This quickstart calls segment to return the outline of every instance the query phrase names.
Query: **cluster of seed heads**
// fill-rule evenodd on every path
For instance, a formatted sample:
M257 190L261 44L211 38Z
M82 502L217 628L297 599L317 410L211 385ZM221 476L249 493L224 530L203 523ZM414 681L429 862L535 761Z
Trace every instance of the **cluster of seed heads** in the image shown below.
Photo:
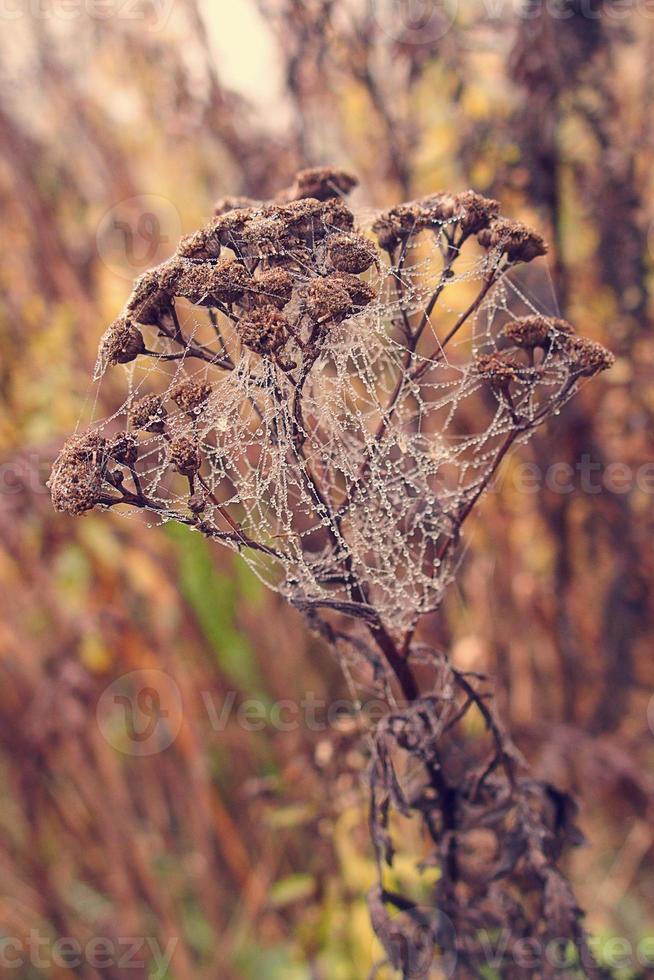
M348 173L327 168L301 171L274 202L224 198L207 225L181 240L174 256L138 279L124 309L101 338L97 375L114 365L129 365L132 390L123 408L107 422L67 441L55 463L50 484L55 508L73 514L121 504L178 520L283 570L276 583L296 601L346 601L362 610L375 602L392 617L417 615L438 600L459 528L512 440L520 441L571 396L580 380L610 366L613 357L597 343L577 337L569 323L529 310L512 317L501 284L516 266L546 254L543 237L523 224L500 216L498 203L473 192L436 194L380 213L366 232L360 229L344 199L357 183ZM473 438L458 418L459 405L482 387L497 403L490 419ZM479 292L461 314L446 301L459 279L470 283L476 276ZM476 256L475 274L456 276L455 267L466 242ZM137 385L135 370L145 363L154 369ZM460 342L464 325L471 325L466 348Z

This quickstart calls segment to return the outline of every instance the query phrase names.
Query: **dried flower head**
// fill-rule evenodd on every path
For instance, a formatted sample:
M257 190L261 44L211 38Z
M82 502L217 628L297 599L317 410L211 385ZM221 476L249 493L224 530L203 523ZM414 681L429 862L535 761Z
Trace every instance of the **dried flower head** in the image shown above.
M54 464L49 484L52 499L55 510L77 516L86 512L104 500L103 481L107 460L107 440L94 431L71 437L64 445Z
M201 455L198 446L191 439L186 436L178 436L170 441L168 448L168 452L171 465L182 475L187 476L193 476L198 472L201 466Z
M478 235L478 240L482 246L499 250L501 254L505 254L510 262L528 262L547 253L547 246L542 236L521 222L499 217L489 227L482 230Z
M287 193L289 201L305 198L314 198L320 201L336 198L349 193L358 183L358 179L345 171L328 167L316 167L299 171L296 175L294 183Z
M225 196L217 200L214 206L214 216L221 216L235 210L242 210L261 207L262 202L245 196Z
M170 307L171 295L165 291L161 289L159 269L155 268L142 274L135 282L132 293L126 305L126 314L139 323L147 325L158 325L163 317L168 311Z
M100 357L102 361L111 365L124 364L132 361L145 351L143 335L134 322L129 317L119 316L110 326L102 338L100 346Z
M613 366L615 362L615 356L600 344L587 338L572 336L563 338L561 346L572 374L578 376L592 376Z
M130 414L131 423L135 428L157 433L163 432L165 420L167 416L167 412L163 403L161 396L152 394L145 396L141 399L133 404Z
M478 376L488 381L493 390L504 394L508 391L511 383L517 380L519 376L517 366L511 357L505 353L496 352L489 355L480 355L475 362L475 370Z
M378 262L378 253L374 244L368 239L356 234L338 234L330 237L326 242L327 258L330 266L336 271L357 274L367 271L373 263Z
M546 349L550 347L552 341L560 336L573 333L571 325L563 319L536 314L516 319L508 323L504 328L503 333L516 346L527 349L541 348Z
M283 314L272 304L267 304L251 311L239 321L237 329L242 343L250 349L260 354L270 354L281 348L287 341L289 334L289 323Z
M305 308L309 316L316 322L339 322L350 315L353 310L353 303L349 293L340 282L333 277L329 276L324 278L316 278L310 283L305 292L304 298Z
M289 271L280 267L266 270L257 276L253 283L253 291L250 296L256 301L271 304L281 310L290 300L293 292L295 281Z
M499 215L500 205L498 201L486 198L470 189L455 196L455 213L460 227L464 234L475 234L488 227Z
M132 434L124 431L119 433L112 437L107 446L107 454L115 462L129 466L133 466L138 458L139 446L137 438Z
M232 256L216 263L208 262L184 262L176 281L175 294L197 305L215 306L216 302L230 304L237 300L249 286L251 278L244 265Z
M380 247L392 254L399 244L420 233L426 228L430 221L442 220L432 212L431 219L429 209L433 203L434 207L440 208L442 202L435 203L437 198L441 199L441 195L435 195L425 200L426 206L419 202L412 202L394 207L382 213L375 221L372 226L372 230L377 236Z
M181 239L177 248L177 254L182 257L192 259L218 259L221 251L221 243L215 232L215 222L210 222L208 225Z
M211 385L206 382L198 382L191 379L178 382L169 391L169 396L181 410L193 416L198 414L206 403L211 394L212 390Z
M336 272L329 277L332 282L337 284L347 291L355 308L364 308L374 301L377 297L377 289L370 283L353 274L344 272Z

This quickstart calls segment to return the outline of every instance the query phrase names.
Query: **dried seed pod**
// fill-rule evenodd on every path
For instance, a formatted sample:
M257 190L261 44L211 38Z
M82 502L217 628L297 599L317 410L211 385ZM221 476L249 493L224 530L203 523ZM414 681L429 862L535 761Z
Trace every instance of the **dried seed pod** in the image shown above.
M248 225L254 220L254 216L261 213L248 208L244 207L230 210L217 217L213 225L215 234L222 246L233 247L243 239Z
M127 314L139 323L149 325L158 325L163 317L170 309L171 295L161 288L159 268L155 268L146 272L135 281L133 289L126 306Z
M77 516L85 513L103 500L103 479L107 462L107 439L94 432L73 436L64 444L54 464L48 485L55 510Z
M215 220L204 227L189 235L183 237L178 244L177 253L181 257L193 259L218 259L221 251L221 243L216 234Z
M491 387L496 393L508 394L510 384L519 378L518 367L510 356L502 353L494 353L489 355L478 356L475 361L475 370L478 375L488 381Z
M527 349L541 348L549 349L553 340L561 336L572 334L573 330L571 325L566 321L559 318L549 317L536 314L516 319L507 324L503 329L503 333L515 346Z
M432 194L415 202L415 206L418 213L422 212L427 224L440 226L444 223L452 221L457 213L457 198L453 195L448 193L441 192Z
M562 339L561 348L572 374L579 376L592 376L613 366L615 362L615 356L600 344L587 338L571 336Z
M164 405L161 396L155 395L146 395L132 406L130 416L132 425L136 428L152 432L159 433L163 432L167 412Z
M380 214L373 224L372 229L377 236L380 247L390 253L394 252L398 245L412 237L421 233L431 222L443 220L428 210L437 196L441 199L442 195L438 195L425 199L425 206L419 201L411 202L394 207Z
M468 190L455 196L455 212L459 226L464 234L474 234L488 227L499 216L500 206L498 201L484 197L472 190Z
M192 440L185 436L180 436L171 440L168 447L168 453L171 464L181 475L188 476L193 476L198 472L201 466L201 455L198 446Z
M345 171L328 167L315 167L302 170L297 173L292 187L281 195L289 200L296 200L306 198L312 198L323 201L339 197L344 194L348 194L358 183L358 179Z
M351 231L354 226L354 216L352 212L340 198L337 198L326 201L322 206L321 217L324 224L327 229L337 229L341 231Z
M243 264L232 256L216 263L208 262L184 262L184 268L176 280L175 294L197 305L212 306L217 302L230 304L238 300L250 283L251 278Z
M70 460L92 462L103 467L107 458L107 439L96 431L89 431L72 436L68 439L60 451L60 458Z
M330 278L332 282L336 283L347 291L354 307L362 308L368 305L376 299L377 295L377 291L373 285L353 274L342 272L331 274Z
M235 210L243 210L261 207L262 202L243 196L228 196L218 199L214 206L214 215L219 217Z
M378 261L378 254L375 245L369 240L361 236L353 234L341 234L331 236L326 242L327 258L330 266L337 271L355 274L363 273L374 263Z
M109 457L116 462L129 466L133 466L138 458L139 447L137 438L133 434L126 432L120 432L113 437L109 442L107 450Z
M206 382L197 382L190 379L178 382L169 391L169 396L177 405L181 410L193 416L198 414L205 405L207 400L210 396L212 391L211 385Z
M134 322L128 317L122 316L113 321L101 340L99 356L104 364L116 365L131 362L144 352L145 346L142 334Z
M285 316L271 303L251 311L239 321L237 328L240 339L243 345L260 354L270 354L282 347L288 338L289 334L289 325Z
M53 471L49 484L52 502L55 510L78 516L93 508L102 498L102 478L97 469L87 463L60 463Z
M277 267L267 270L260 274L253 282L254 290L250 297L259 303L263 302L273 305L281 310L290 301L294 286L294 280L291 274L285 269Z
M521 222L499 217L477 235L478 241L484 247L498 249L501 253L506 255L510 262L528 262L547 253L547 246L542 236Z
M353 312L353 303L349 293L341 283L330 276L323 278L317 278L311 281L304 294L304 304L306 311L313 320L317 322L329 321L334 322L340 322Z

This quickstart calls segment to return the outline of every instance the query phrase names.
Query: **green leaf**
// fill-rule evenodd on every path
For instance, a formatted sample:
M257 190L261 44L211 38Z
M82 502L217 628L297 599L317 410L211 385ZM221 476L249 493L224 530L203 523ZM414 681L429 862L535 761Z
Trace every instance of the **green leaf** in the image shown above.
M238 599L245 595L250 586L244 589L242 576L229 575L216 571L208 542L199 534L183 526L170 523L167 527L167 533L174 541L178 554L180 574L179 584L184 597L194 611L205 638L214 651L218 662L226 677L242 689L252 691L262 684L253 651L247 639L235 626L235 615Z

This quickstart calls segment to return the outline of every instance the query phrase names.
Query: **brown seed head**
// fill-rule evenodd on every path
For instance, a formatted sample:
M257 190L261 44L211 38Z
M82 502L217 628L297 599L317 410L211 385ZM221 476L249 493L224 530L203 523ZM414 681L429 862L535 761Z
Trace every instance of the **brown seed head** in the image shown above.
M181 410L193 416L198 414L204 406L212 391L211 385L206 382L198 382L189 379L181 381L174 385L169 392L169 396Z
M238 299L250 283L251 278L244 265L232 257L215 262L185 262L183 271L178 278L174 293L198 305L212 306L217 302L230 304Z
M461 230L466 234L474 234L489 226L499 215L500 205L498 201L486 198L472 190L468 190L455 196L455 212Z
M107 442L105 438L94 432L74 436L65 443L54 464L49 484L51 497L55 510L77 516L91 509L103 499L103 478L107 461Z
M368 282L351 273L338 272L330 275L330 280L345 289L349 295L354 307L362 308L368 305L375 300L377 296L377 292L374 286Z
M345 171L327 167L316 167L299 171L291 188L282 194L289 200L296 200L304 198L314 198L320 201L325 201L348 193L358 184L358 180L353 176Z
M521 222L498 217L488 228L482 230L478 235L478 240L482 246L489 248L495 248L507 256L510 262L528 262L547 253L547 246L542 236Z
M293 276L284 268L279 267L267 270L260 274L253 282L253 293L249 295L255 298L258 303L266 303L274 305L280 310L290 301L294 286Z
M557 318L536 314L517 319L507 324L504 328L503 333L516 346L527 349L542 348L549 348L553 340L560 336L572 334L572 327L567 321Z
M107 450L108 456L115 462L129 466L133 466L137 460L139 448L137 439L133 434L126 432L120 432L113 437L109 442Z
M373 224L372 229L377 236L380 247L392 254L399 244L420 233L427 227L430 221L429 209L423 206L421 202L415 201L392 208L382 213ZM434 198L426 199L431 202Z
M289 326L285 316L272 304L267 304L251 311L239 321L237 328L241 341L245 346L258 353L263 355L272 353L282 347L288 338Z
M130 416L132 425L136 428L157 433L163 432L165 420L167 416L167 412L163 404L162 398L157 395L146 395L132 406Z
M306 311L313 320L317 322L329 321L334 322L340 322L351 314L353 310L353 303L348 291L336 280L332 276L313 280L306 289L304 299Z
M216 259L220 256L221 244L216 234L216 222L212 221L204 227L189 235L182 238L177 246L177 254L182 257L193 259Z
M574 336L563 338L562 351L573 374L579 376L592 376L613 366L615 362L615 356L600 344L592 340Z
M198 447L192 440L185 436L180 436L171 440L168 447L169 459L174 468L181 474L185 476L191 476L196 474L199 470L201 466L201 455Z
M126 306L127 314L139 323L149 325L158 325L170 306L171 295L161 289L159 269L158 267L144 273L136 280L131 294Z
M331 267L337 271L355 274L363 273L374 263L379 259L376 247L370 240L355 234L338 234L330 237L327 242L327 258Z
M495 353L488 355L483 355L476 358L475 369L477 374L489 382L494 391L505 393L508 391L510 383L518 379L517 366L510 356L500 353Z
M112 323L102 338L100 348L100 357L106 363L113 365L131 362L137 358L145 349L143 337L133 320L128 317L120 316Z

